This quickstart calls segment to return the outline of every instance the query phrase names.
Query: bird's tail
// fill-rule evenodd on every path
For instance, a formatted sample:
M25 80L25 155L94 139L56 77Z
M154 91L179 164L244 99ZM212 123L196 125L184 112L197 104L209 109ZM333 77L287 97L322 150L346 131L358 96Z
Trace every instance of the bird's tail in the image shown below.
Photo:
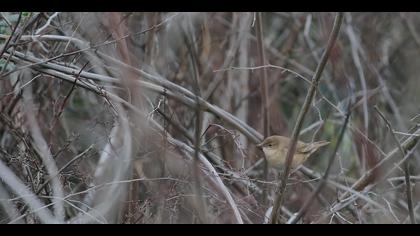
M304 148L304 152L309 153L310 153L310 155L317 151L320 147L327 145L331 142L327 141L316 141L318 142L314 142L308 145Z
M331 142L327 141L318 141L313 143L311 143L315 146L313 147L319 148L323 146L327 145Z

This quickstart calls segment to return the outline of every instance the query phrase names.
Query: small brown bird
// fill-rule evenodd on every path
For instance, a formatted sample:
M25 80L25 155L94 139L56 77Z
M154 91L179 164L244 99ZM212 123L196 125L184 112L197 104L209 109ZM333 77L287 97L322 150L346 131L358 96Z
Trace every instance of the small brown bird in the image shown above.
M284 167L286 161L286 157L290 140L290 138L282 136L271 136L266 138L263 142L257 145L257 147L262 149L267 159L269 166L278 169L280 169ZM331 142L325 141L321 141L310 143L306 143L298 140L297 144L295 154L294 154L291 166L293 170L294 169L305 162L307 159L321 147L329 144Z

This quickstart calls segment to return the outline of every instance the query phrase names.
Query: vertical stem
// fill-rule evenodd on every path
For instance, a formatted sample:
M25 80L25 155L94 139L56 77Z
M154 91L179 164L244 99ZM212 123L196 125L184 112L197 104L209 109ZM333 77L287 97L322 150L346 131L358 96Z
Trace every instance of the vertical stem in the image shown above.
M202 223L206 223L207 221L206 213L206 209L201 188L201 181L199 172L200 172L199 162L201 133L202 118L202 114L199 103L197 103L196 110L195 132L194 147L195 151L194 152L194 156L193 171L194 181L195 199L196 201L199 218Z
M273 224L277 222L279 211L281 208L282 202L284 198L284 195L292 161L294 155L299 134L303 124L304 119L309 109L311 103L315 94L317 88L323 71L327 62L330 53L338 36L342 21L343 17L343 13L337 13L334 21L334 25L327 44L327 47L322 56L320 62L317 67L314 75L312 79L312 83L310 88L305 99L302 109L301 109L294 128L286 157L285 169L281 178L281 183L278 189L271 216L270 221Z
M194 98L196 102L195 111L195 124L194 147L194 154L193 167L194 186L193 184L195 198L195 202L197 209L199 220L203 223L207 223L206 208L205 200L203 198L201 182L199 160L200 156L201 136L201 130L203 119L202 107L199 101L199 97L201 97L201 93L199 83L199 78L200 78L198 65L197 60L196 52L194 47L192 43L195 40L191 39L193 30L189 29L191 35L187 35L187 30L183 35L185 41L188 49L190 60L192 67L192 81L194 93Z
M261 92L262 102L262 110L263 120L262 118L264 132L264 136L267 137L270 135L270 123L269 104L268 99L267 76L267 69L264 65L266 65L264 47L263 35L262 14L263 13L259 12L258 11L256 20L257 22L256 26L257 36L258 51L259 57L259 61L261 66L264 66L260 71L261 72L260 77Z
M256 22L257 45L258 49L259 59L259 65L264 67L260 70L260 83L262 104L261 108L262 108L261 112L262 116L263 130L264 137L268 137L270 134L270 113L268 100L267 75L267 68L264 66L266 65L264 47L263 30L262 15L261 11L257 13ZM264 165L264 180L267 181L268 177L268 164L265 158ZM263 189L263 202L266 203L267 199L267 189L265 186Z

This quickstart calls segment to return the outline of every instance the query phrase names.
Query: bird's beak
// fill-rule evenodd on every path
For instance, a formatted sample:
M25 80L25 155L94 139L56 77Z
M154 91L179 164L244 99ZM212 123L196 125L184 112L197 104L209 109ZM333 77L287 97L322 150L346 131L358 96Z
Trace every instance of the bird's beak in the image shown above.
M263 143L259 143L261 144L257 144L256 147L260 149L262 149Z

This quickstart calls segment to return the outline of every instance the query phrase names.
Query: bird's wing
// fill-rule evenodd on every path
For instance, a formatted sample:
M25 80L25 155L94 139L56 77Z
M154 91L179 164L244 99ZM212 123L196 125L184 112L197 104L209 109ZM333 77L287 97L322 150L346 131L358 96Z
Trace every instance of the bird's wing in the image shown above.
M296 153L305 154L311 153L309 152L313 151L313 148L315 148L311 145L309 145L305 143L299 141L296 148Z
M325 141L317 141L319 142L314 142L309 144L301 142L298 143L296 150L297 153L308 154L314 152L321 147L329 144L331 142Z

